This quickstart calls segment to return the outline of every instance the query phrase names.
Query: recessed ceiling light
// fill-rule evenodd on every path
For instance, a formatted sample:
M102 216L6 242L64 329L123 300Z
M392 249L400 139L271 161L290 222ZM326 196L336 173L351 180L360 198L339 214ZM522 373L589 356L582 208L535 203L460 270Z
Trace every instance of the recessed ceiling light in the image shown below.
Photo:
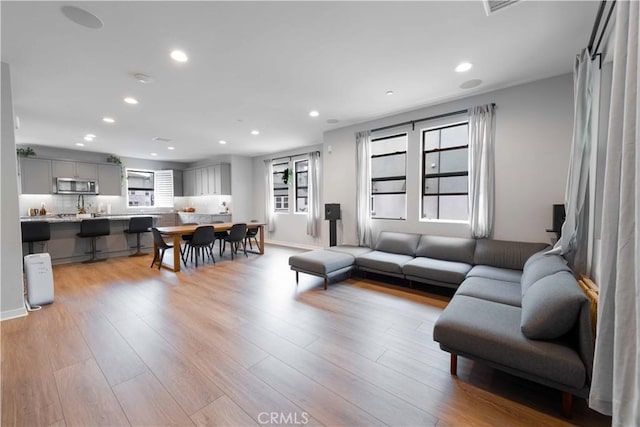
M319 116L319 112L315 110L309 112L309 116L313 117L317 117Z
M176 148L172 146L170 146L166 148L169 150L173 150Z
M178 62L186 62L188 61L188 57L185 52L184 52L180 50L173 50L170 55L172 59Z
M61 11L63 15L76 24L81 25L88 28L95 29L99 29L103 27L102 21L96 16L85 10L78 7L72 6L66 6L61 7Z
M97 136L93 134L87 134L84 136L84 140L88 142L94 141L92 140Z
M109 123L113 123L116 121L113 118L109 117L103 117L102 120L104 122Z
M76 142L76 146L78 146L82 147L86 144L78 142L77 144Z
M474 79L465 82L460 85L460 88L465 89L469 89L474 88L480 85L483 82L479 79Z
M149 154L152 156L157 156L157 153L153 152Z
M390 90L389 90L384 93L388 96L390 96L394 94L394 91Z
M251 133L253 135L258 135L261 133L257 130L252 130Z
M134 98L130 97L125 97L124 100L124 102L128 103L133 105L138 104L138 100Z
M462 62L464 63L460 63L455 69L456 72L465 72L471 69L473 66L471 63L467 62Z
M219 140L218 143L223 145L227 143L227 141L223 140Z

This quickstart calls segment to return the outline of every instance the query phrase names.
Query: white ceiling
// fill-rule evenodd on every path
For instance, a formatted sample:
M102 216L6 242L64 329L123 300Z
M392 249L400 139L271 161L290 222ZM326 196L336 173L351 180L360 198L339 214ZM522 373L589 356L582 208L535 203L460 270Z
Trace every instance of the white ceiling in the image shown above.
M591 1L522 1L487 17L481 1L415 2L19 2L1 1L2 60L11 66L15 110L21 125L15 136L18 143L74 148L87 132L98 135L82 149L131 157L192 161L221 154L258 155L321 142L324 131L374 118L480 92L570 72L575 54L587 44L598 3ZM105 27L95 30L75 24L61 14L61 5L79 6L101 18ZM189 56L189 62L180 65L169 58L171 49L182 48ZM475 67L465 74L452 71L460 61L471 61ZM154 83L141 84L131 76L137 71L154 77ZM458 86L471 79L482 79L480 87L464 90ZM134 95L141 103L130 107L121 100ZM103 116L112 116L118 121L111 125L101 122ZM170 143L151 141L156 136L172 139ZM308 117L309 110L319 110L319 118ZM251 136L250 130L260 129L260 136ZM338 124L327 124L328 119L340 120ZM217 144L220 139L228 141L228 145Z

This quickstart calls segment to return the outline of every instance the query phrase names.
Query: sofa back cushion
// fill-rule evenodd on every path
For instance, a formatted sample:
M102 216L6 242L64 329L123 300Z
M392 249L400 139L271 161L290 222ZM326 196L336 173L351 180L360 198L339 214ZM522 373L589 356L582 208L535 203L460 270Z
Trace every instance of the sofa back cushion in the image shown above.
M521 280L521 287L522 295L524 295L528 288L536 282L544 277L563 271L571 272L565 259L559 255L541 255L535 254L529 259L533 261L527 261L525 264Z
M442 236L422 235L419 242L415 256L432 258L442 260L459 262L469 264L473 263L475 244L475 240L470 238L450 237Z
M392 253L414 256L421 236L418 234L383 231L380 234L376 243L375 250Z
M476 241L473 265L486 265L515 270L522 270L526 261L531 255L549 246L543 243L537 243L519 242L483 239Z
M522 333L528 338L546 340L558 338L569 332L577 322L580 311L582 305L589 302L571 273L566 271L562 271L542 278L531 285L524 294L522 301L521 322Z

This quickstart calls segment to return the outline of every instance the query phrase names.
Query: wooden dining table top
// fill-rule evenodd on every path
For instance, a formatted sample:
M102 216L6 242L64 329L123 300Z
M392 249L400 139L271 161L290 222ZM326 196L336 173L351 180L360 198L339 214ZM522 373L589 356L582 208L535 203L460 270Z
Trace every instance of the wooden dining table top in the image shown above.
M201 224L158 227L157 228L160 233L167 235L175 235L192 234L198 227L207 226L213 226L215 231L227 231L231 229L233 225L239 223L229 222L224 223ZM250 222L246 224L248 228L257 228L261 227L265 225L264 223L254 222Z

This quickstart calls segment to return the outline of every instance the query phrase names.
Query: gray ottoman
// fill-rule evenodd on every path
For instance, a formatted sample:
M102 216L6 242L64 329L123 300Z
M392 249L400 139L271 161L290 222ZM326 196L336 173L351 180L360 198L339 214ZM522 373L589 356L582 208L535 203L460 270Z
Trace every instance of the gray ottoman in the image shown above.
M355 257L348 253L325 250L317 250L291 256L289 260L290 269L296 272L296 282L298 284L299 272L317 276L324 278L324 289L327 290L328 279L351 271L355 265Z

